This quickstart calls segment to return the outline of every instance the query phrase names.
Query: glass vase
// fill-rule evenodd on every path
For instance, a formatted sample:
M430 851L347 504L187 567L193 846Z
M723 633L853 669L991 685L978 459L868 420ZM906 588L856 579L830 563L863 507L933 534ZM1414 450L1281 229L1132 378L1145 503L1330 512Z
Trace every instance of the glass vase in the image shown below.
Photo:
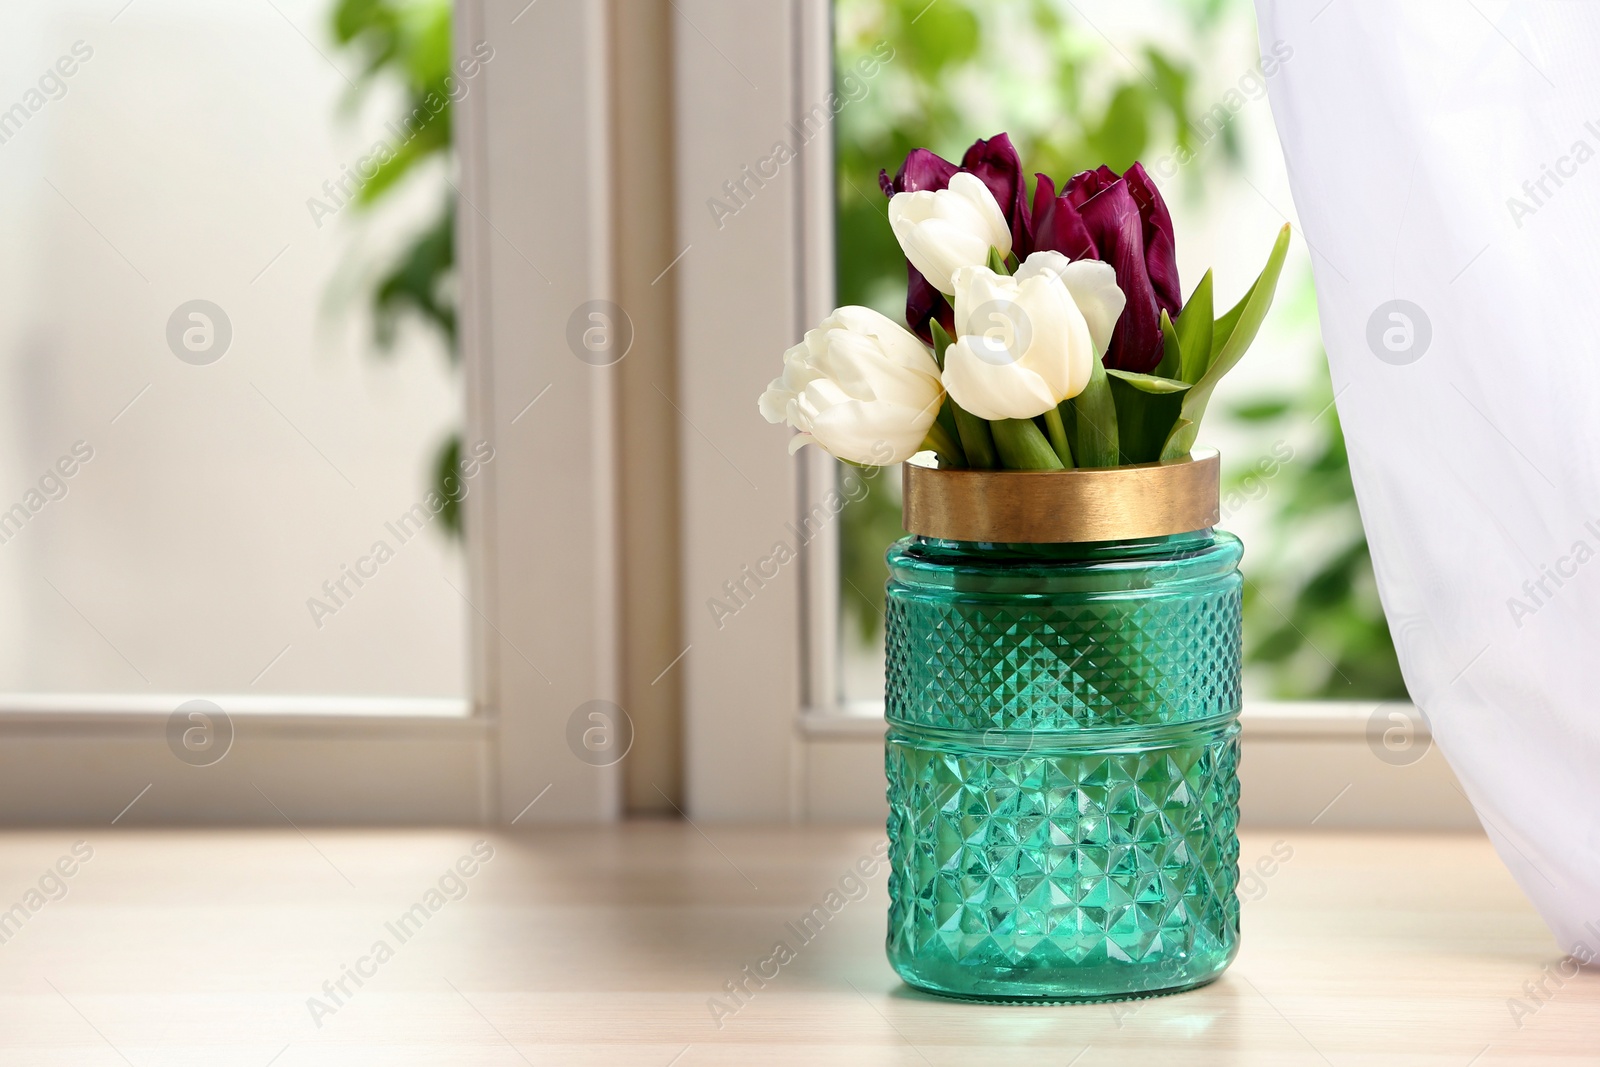
M981 1000L1067 1002L1134 998L1195 988L1219 976L1238 951L1239 911L1236 897L1241 625L1240 541L1208 527L1194 532L1084 543L996 543L911 535L888 551L886 742L890 857L888 958L907 984L938 994Z

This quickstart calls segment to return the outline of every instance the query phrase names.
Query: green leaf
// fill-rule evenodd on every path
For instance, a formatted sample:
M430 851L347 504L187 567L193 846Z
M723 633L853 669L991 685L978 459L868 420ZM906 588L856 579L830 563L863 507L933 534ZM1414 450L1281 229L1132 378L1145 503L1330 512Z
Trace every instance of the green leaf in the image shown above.
M433 467L433 480L434 490L443 502L439 515L445 536L451 539L459 539L462 533L464 515L460 502L466 494L466 487L460 478L461 440L459 433L452 433L442 444L435 456Z
M1259 276L1236 305L1215 322L1213 330L1210 362L1214 362L1223 347L1231 337L1244 310L1253 296L1261 280Z
M947 441L953 445L951 466L957 468L965 468L967 464L966 456L960 444L959 431L955 417L953 401L946 394L934 424L941 427ZM945 466L945 457L941 453L940 462L941 466Z
M935 318L930 321L930 330L933 341L934 356L939 369L943 371L945 363L945 355L948 348L953 342L950 336Z
M1304 643L1304 636L1291 626L1283 626L1274 630L1258 642L1250 659L1270 663L1282 662L1294 654Z
M1272 421L1283 417L1290 411L1290 404L1287 400L1269 399L1239 405L1230 411L1231 416L1242 421L1252 422Z
M1176 327L1176 335L1182 355L1180 372L1177 376L1187 383L1198 382L1210 365L1214 330L1213 309L1213 273L1208 270L1180 312Z
M1166 310L1162 309L1159 314L1160 326L1163 338L1163 355L1154 372L1160 377L1175 378L1181 373L1182 361L1181 347L1177 333Z
M931 425L923 443L924 447L934 450L938 458L938 464L941 469L960 469L966 466L964 453L960 446L958 432L954 427L953 417L948 422L942 417L949 409L949 402L947 397L945 403L941 409L940 416Z
M1166 394L1182 392L1192 388L1192 383L1176 379L1150 374L1146 374L1115 369L1111 369L1106 372L1109 376L1125 382L1139 391L1154 394Z
M361 183L356 199L359 204L367 206L380 199L420 162L437 152L447 150L451 143L449 112L445 111L425 125L377 165L372 175Z
M1198 432L1198 423L1182 414L1180 408L1180 414L1174 422L1158 458L1163 460L1181 458L1193 449L1193 444ZM1189 441L1186 446L1181 443L1185 440ZM1181 447L1183 451L1173 451Z
M1125 464L1153 462L1159 458L1164 444L1181 409L1183 393L1190 388L1189 384L1151 376L1113 370L1107 372L1116 412L1120 462ZM1167 388L1168 383L1176 385L1176 389ZM1157 388L1150 388L1155 383L1161 383Z
M1192 146L1194 132L1190 122L1187 104L1187 91L1190 78L1189 72L1178 65L1155 47L1147 46L1143 52L1153 78L1156 94L1173 119L1178 147L1189 150Z
M987 267L995 273L1004 276L1009 276L1012 272L1007 266L1004 259L997 248L991 246L988 253Z
M1081 467L1110 467L1119 465L1118 430L1117 413L1108 375L1100 358L1095 358L1090 382L1080 394L1072 400L1075 416L1076 437L1073 443L1073 452Z
M1065 469L1071 469L1076 466L1070 446L1060 407L1051 409L1043 414L1046 434L1053 448Z
M903 53L909 61L913 73L922 81L937 85L940 73L947 67L962 63L977 53L981 38L980 26L974 12L959 4L928 4L923 0L903 0L895 6L898 24L888 38L895 43L897 57Z
M390 356L401 324L414 314L438 327L447 342L446 352L453 364L456 360L456 309L448 282L454 267L454 206L451 202L430 228L417 235L391 262L387 271L378 278L371 304L373 328L379 355Z
M990 421L994 441L1005 469L1020 470L1062 470L1063 464L1037 425L1030 419L1002 419Z
M1161 459L1176 459L1187 455L1194 445L1199 425L1211 396L1222 377L1237 363L1254 339L1269 309L1288 249L1291 228L1286 224L1279 234L1266 265L1235 314L1230 311L1234 323L1226 333L1226 341L1216 351L1204 375L1184 396L1180 415L1161 452ZM1220 335L1222 323L1218 322L1214 337Z
M951 399L950 403L954 414L961 445L966 457L968 467L974 469L994 469L999 465L989 423L966 411Z
M1153 102L1143 82L1130 80L1116 89L1097 129L1086 131L1088 143L1095 156L1120 173L1138 159L1150 142L1150 114Z

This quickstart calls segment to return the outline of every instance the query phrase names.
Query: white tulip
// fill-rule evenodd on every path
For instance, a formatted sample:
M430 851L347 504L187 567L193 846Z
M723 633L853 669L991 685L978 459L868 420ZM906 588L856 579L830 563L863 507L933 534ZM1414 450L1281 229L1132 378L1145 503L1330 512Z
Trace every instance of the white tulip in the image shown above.
M837 458L865 465L885 465L904 461L923 448L923 442L942 404L944 393L937 364L923 343L905 328L877 311L857 305L837 309L784 355L784 374L772 382L760 398L760 412L771 423L787 422L800 432L791 443L791 452L812 440Z
M887 211L891 227L907 259L930 283L947 296L955 292L952 275L960 267L987 264L990 247L998 248L1002 258L1011 251L1012 237L1004 213L987 186L971 173L959 172L951 176L947 189L934 191L899 192L892 197Z
M954 308L957 339L946 352L944 382L954 402L983 419L1023 419L1038 416L1081 392L1088 383L1096 360L1103 355L1126 301L1110 264L1091 260L1070 261L1058 252L1035 252L1010 278L978 265L956 271Z

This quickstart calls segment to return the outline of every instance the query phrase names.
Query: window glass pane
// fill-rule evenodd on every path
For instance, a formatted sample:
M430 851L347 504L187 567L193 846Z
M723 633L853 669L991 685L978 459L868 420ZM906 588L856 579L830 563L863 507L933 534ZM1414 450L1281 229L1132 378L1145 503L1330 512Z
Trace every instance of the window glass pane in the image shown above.
M442 333L416 316L402 317L392 348L379 354L370 309L382 274L447 208L446 153L437 151L369 209L350 204L348 173L382 140L395 152L448 141L447 116L421 132L384 125L407 111L398 82L383 76L362 91L362 55L333 41L329 0L236 4L201 0L62 0L0 6L0 286L0 666L0 691L215 692L453 696L465 693L462 553L428 499L435 454L461 423L460 383Z
M906 268L887 223L877 178L880 167L893 173L909 149L923 145L955 161L976 138L1007 130L1019 148L1027 175L1043 170L1058 181L1103 162L1120 171L1140 159L1158 183L1174 216L1184 293L1214 267L1218 308L1232 306L1261 268L1277 229L1294 214L1264 88L1276 65L1293 61L1291 46L1269 44L1264 63L1248 0L1161 0L1137 5L1105 0L836 0L836 87L845 104L838 115L838 300L903 316ZM1208 411L1201 441L1222 450L1224 465L1223 525L1246 541L1246 693L1255 697L1357 699L1405 696L1354 502L1318 329L1308 253L1297 239L1267 326L1246 360L1224 381ZM870 497L850 505L841 526L842 694L846 702L882 700L882 550L898 534L897 477L884 477ZM894 56L868 78L861 64L887 41Z

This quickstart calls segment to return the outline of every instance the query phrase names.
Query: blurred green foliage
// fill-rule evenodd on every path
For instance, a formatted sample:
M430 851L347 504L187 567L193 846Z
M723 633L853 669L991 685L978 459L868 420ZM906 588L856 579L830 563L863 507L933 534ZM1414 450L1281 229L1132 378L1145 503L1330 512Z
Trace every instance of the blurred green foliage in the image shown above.
M451 146L451 120L447 80L452 74L451 31L452 3L448 0L339 0L332 13L333 36L341 47L357 49L365 62L357 83L357 93L384 76L398 79L406 93L406 112L420 111L434 116L382 163L361 190L360 199L366 203L375 202L414 166L435 153L448 152ZM430 95L447 103L436 115L428 105Z
M1266 478L1249 468L1235 473L1224 485L1224 494L1237 493L1267 506L1269 535L1247 546L1244 598L1246 661L1272 697L1284 699L1405 699L1407 694L1377 591L1368 547L1357 510L1344 441L1324 360L1314 385L1292 396L1259 400L1233 407L1231 417L1259 429L1262 438L1290 444L1293 453Z
M355 204L369 210L390 200L406 176L413 175L424 161L452 155L452 101L447 79L452 77L452 0L336 0L331 13L331 30L338 45L359 55L363 65L347 107L353 108L363 95L384 82L399 85L403 102L393 126L410 129L409 136L398 143L386 132L392 150L360 188ZM454 296L454 234L456 199L452 187L433 216L378 272L369 298L378 355L391 355L401 322L412 317L438 330L446 357L453 366L458 362L456 306ZM463 519L458 497L446 488L445 477L454 474L461 447L460 433L451 433L437 448L427 472L432 488L447 502L439 517L447 535L459 538Z
M1007 130L1028 169L1064 178L1104 162L1120 172L1134 161L1188 147L1198 153L1184 177L1201 196L1240 160L1236 129L1229 123L1210 144L1195 144L1197 62L1217 63L1215 30L1240 0L1162 0L1186 45L1182 55L1156 42L1115 47L1066 0L835 0L836 69L843 77L882 40L894 46L894 56L837 117L837 302L873 306L898 319L903 311L906 266L889 227L877 176L880 167L893 173L909 150L923 146L956 160L975 138ZM1343 442L1324 377L1320 389L1263 401L1235 414L1266 434L1304 422L1311 437L1275 474L1260 505L1271 509L1272 546L1251 545L1246 563L1246 650L1253 674L1278 698L1391 698L1405 695L1380 607L1346 465ZM869 646L881 634L885 547L901 535L897 478L885 477L841 515L841 594L847 637ZM1229 54L1225 62L1247 64L1250 56Z
M1107 53L1097 32L1066 17L1072 6L1060 0L868 0L836 0L836 68L847 73L882 40L894 46L894 56L871 83L866 98L845 107L838 118L836 255L839 301L884 305L887 288L904 288L904 260L889 228L877 177L880 168L893 171L910 150L924 146L956 161L975 138L1006 129L1029 168L1062 177L1105 163L1120 171L1141 157L1159 134L1162 147L1192 146L1188 98L1194 70L1187 62L1151 44L1141 50L1142 67L1134 69ZM965 94L954 88L981 78L996 118L977 131ZM1017 40L1043 60L1036 77L1004 53ZM1215 19L1214 4L1179 4L1177 9L1200 29ZM1109 85L1102 75L1115 70Z

